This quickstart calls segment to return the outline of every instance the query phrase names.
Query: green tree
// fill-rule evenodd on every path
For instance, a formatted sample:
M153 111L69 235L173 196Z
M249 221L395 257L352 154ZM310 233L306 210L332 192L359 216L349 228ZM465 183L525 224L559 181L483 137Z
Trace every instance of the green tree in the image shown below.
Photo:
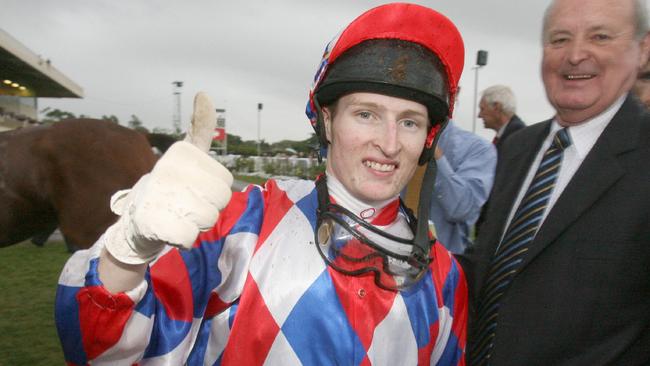
M242 140L240 136L235 135L231 134L227 134L226 137L228 146L233 146L233 147L241 144L242 142Z
M159 127L155 127L153 130L153 133L155 133L171 135L171 131L168 129Z
M72 119L77 118L76 115L70 112L57 109L52 109L48 107L42 110L41 113L45 113L41 121L45 124L49 124L61 121L61 120Z
M315 133L312 133L310 137L307 139L299 141L287 140L283 140L279 142L274 143L270 146L270 150L274 152L284 152L288 148L292 149L303 155L307 156L314 152L318 149L319 143Z
M119 120L117 116L113 115L102 115L101 119L104 120L112 122L119 125Z
M149 132L147 128L145 127L144 126L142 121L135 115L131 115L131 117L127 124L127 126L135 130L148 133Z
M290 148L305 156L309 156L317 151L319 144L315 133L312 133L309 138L302 141L284 140L271 144L263 140L261 141L260 145L261 151L263 155L274 154L282 152L286 152L286 148ZM231 134L227 134L227 144L229 153L247 156L253 156L257 154L257 140L244 140L239 136Z

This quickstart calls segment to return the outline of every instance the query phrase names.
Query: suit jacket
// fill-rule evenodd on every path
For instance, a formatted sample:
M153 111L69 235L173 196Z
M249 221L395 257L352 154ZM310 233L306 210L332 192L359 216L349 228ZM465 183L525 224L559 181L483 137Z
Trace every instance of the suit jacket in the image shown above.
M511 134L526 127L525 123L515 114L510 120L506 126L503 133L495 144L495 146L499 152L503 144Z
M499 155L500 153L501 147L509 136L513 134L513 133L526 127L525 123L516 115L513 115L507 125L501 137L496 141L495 146ZM481 210L479 217L475 224L475 233L477 236L479 235L485 220L485 217L489 208L489 198L488 198ZM497 190L499 188L493 185L493 189L496 187Z
M636 98L628 96L564 190L539 230L522 265L501 300L491 365L633 365L650 364L650 119ZM530 166L550 128L551 120L525 128L506 142L500 155L491 203L485 223L476 244L461 260L468 276L472 306L476 304L490 261L506 225L507 218ZM470 329L473 325L474 314L470 314Z

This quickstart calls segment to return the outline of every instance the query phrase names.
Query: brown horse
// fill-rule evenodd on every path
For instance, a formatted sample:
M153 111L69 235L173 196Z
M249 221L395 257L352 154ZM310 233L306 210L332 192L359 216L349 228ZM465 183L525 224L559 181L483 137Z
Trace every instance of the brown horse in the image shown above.
M52 125L27 128L0 133L0 248L31 238L43 242L58 226L68 244L80 248L89 248L116 218L109 208L110 196L118 190L129 188L144 174L150 171L156 160L148 141L143 134L107 121L87 119L77 119L58 122Z

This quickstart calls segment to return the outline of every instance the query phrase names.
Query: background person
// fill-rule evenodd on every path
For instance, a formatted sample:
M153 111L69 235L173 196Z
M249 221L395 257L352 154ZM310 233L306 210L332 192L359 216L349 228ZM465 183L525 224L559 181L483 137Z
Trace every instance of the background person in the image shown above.
M516 99L511 89L504 85L495 85L485 89L482 94L479 104L479 113L478 117L483 119L484 127L496 131L493 143L498 150L509 136L513 133L525 127L525 123L516 115Z
M487 199L493 183L497 159L496 148L486 140L468 131L463 130L450 120L440 137L434 153L437 167L434 194L431 201L429 217L433 224L436 238L450 251L455 254L462 254L468 246L472 245L471 230L479 216L481 208ZM411 181L404 195L406 204L410 207L418 207L415 201L419 197L410 193L418 193L423 172L418 172ZM417 170L422 171L422 167Z
M641 365L650 362L650 189L650 118L630 91L641 67L647 63L650 41L644 0L556 0L551 3L544 15L542 76L548 99L557 112L554 119L522 129L507 141L500 152L496 178L487 219L473 252L468 253L468 273L475 312L471 315L470 352L471 365Z
M463 42L455 26L444 16L428 8L410 4L386 4L360 15L327 47L318 70L307 111L322 144L329 149L325 175L316 180L268 181L264 187L252 186L230 197L231 175L206 154L215 121L214 108L202 94L197 98L189 142L177 142L130 192L120 192L112 198L112 206L122 216L89 251L78 252L68 262L60 278L55 317L67 362L77 364L100 363L129 365L133 363L270 365L313 364L430 364L455 365L463 363L467 298L464 275L448 251L428 239L426 215L417 224L400 203L399 195L419 163L425 163L432 157L436 134L451 113L464 58ZM182 251L166 243L191 249ZM418 211L428 212L428 204Z
M516 99L514 94L510 88L504 85L494 85L485 89L482 93L479 105L479 117L483 119L485 128L491 129L495 130L496 134L492 141L498 152L503 144L513 133L526 127L525 123L516 115ZM487 198L480 210L480 216L475 220L475 236L479 236L481 228L484 224L489 204ZM492 189L500 189L501 187L496 187L492 186Z

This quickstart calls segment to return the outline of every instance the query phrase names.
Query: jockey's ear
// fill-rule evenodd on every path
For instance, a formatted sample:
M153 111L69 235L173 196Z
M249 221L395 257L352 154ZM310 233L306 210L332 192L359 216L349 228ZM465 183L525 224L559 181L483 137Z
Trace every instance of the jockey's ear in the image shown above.
M217 118L215 107L207 93L203 92L198 92L194 98L193 113L190 125L184 140L192 144L204 152L209 152L216 126Z

